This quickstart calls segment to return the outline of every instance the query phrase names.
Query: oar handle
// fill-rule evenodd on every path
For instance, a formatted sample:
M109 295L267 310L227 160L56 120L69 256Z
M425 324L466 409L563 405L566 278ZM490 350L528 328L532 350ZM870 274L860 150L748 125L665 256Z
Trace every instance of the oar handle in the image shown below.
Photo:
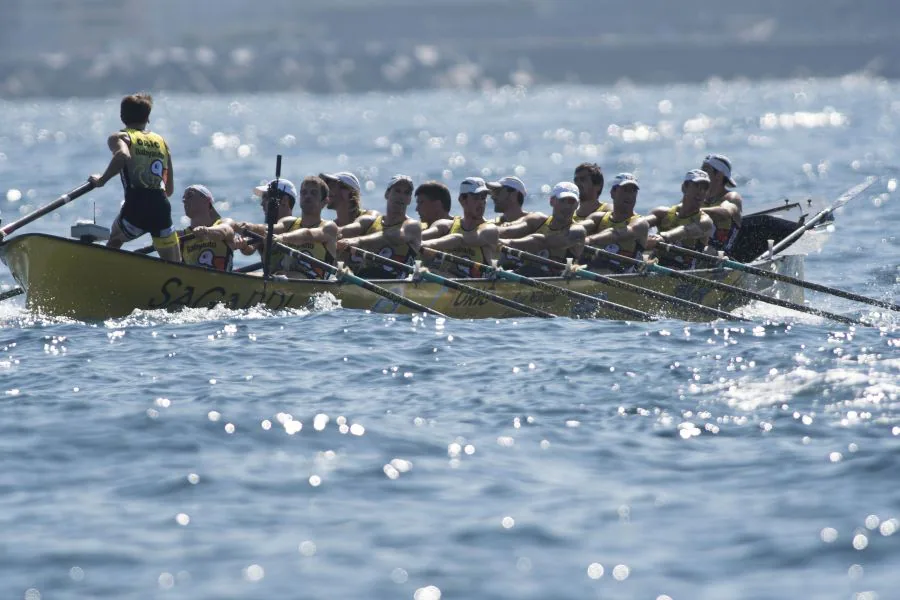
M48 204L37 209L23 217L1 228L0 230L5 236L70 202L80 197L94 189L95 185L92 181L88 180L87 182L77 187Z
M734 315L725 311L633 284L585 269L577 269L572 272L578 277L602 283L609 286L625 290L629 292L685 308L710 317L748 322L751 320ZM551 259L507 246L502 246L503 251L514 257L538 264L560 268L565 268L565 265Z
M281 250L309 266L316 266L337 275L339 281L347 281L380 296L418 312L425 312L440 317L448 318L443 313L407 298L399 294L376 285L351 273L339 270L336 266L320 260L289 246L273 240L270 246L278 246ZM244 233L249 237L261 240L261 236L245 228Z
M460 283L452 279L447 278L423 269L419 274L425 280L440 284L447 288L462 291L474 297L482 298L513 309L528 315L543 318L553 318L557 315L503 297L472 286ZM409 273L416 273L416 267L390 259L358 247L350 246L353 251L367 258L385 265L404 270Z

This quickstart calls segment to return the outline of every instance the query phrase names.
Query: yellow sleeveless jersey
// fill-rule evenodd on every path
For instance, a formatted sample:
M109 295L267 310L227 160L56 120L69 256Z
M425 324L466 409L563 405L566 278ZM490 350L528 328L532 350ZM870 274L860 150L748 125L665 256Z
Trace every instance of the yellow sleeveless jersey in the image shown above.
M162 136L152 132L126 128L122 131L129 137L131 158L121 172L122 181L124 188L158 190L165 189L165 185L168 179L168 172L169 150L167 144Z
M615 221L612 217L613 212L607 212L601 219L597 225L596 234L608 229L624 231L631 224L640 219L640 215L635 214L623 221ZM638 244L637 240L631 240L610 244L604 250L632 258L642 258L642 254L643 248Z
M669 208L665 216L657 225L658 232L663 233L680 226L684 226L699 222L703 213L699 211L691 215L683 217L678 216L679 205L675 205ZM664 266L681 269L692 269L696 267L696 260L676 253L666 253L658 250L659 263ZM705 237L699 238L684 238L671 244L698 251L704 251L707 241Z
M601 202L598 208L593 212L611 212L613 208L611 204ZM586 216L581 216L576 213L573 216L573 223L580 223L589 219L590 214Z
M440 268L448 272L457 277L470 277L477 278L483 275L481 269L477 267L471 267L448 262L444 262ZM484 264L485 258L484 248L477 246L465 246L467 247L458 248L447 253L465 258L469 260ZM455 217L448 235L467 232L462 225L462 217ZM491 223L483 222L476 227L476 231Z
M302 274L310 279L325 279L330 273L322 268L313 264L306 264L302 260L276 248L272 248L270 260L270 272L274 273L282 271L288 271ZM305 242L298 244L289 244L292 248L328 264L335 264L335 260L323 242ZM286 232L291 232L301 229L301 219L297 217ZM320 221L315 227L320 227L326 224L326 221Z
M352 266L357 275L366 278L401 278L407 275L406 271L398 268L369 261L351 253ZM392 244L385 239L383 245L379 248L371 250L377 254L398 262L410 265L414 264L417 255L415 251L408 243ZM406 220L390 226L384 226L384 215L379 215L368 229L366 234L389 231L399 229L405 224Z
M231 271L233 263L233 251L224 240L203 240L194 238L186 241L179 240L183 262L187 265L200 266L223 271ZM184 234L192 233L192 227L184 229ZM218 225L222 220L216 220L213 226Z
M721 250L727 253L730 251L737 237L740 227L730 216L708 214L715 226L715 230L709 241L709 246L717 250ZM720 207L724 199L724 195L715 200L704 202L703 207L707 208Z

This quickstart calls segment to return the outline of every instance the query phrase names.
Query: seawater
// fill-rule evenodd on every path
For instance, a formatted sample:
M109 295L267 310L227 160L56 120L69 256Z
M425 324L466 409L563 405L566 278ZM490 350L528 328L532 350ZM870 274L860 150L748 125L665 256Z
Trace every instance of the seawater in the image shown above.
M204 310L138 312L123 319L86 323L28 313L18 298L0 304L0 598L418 598L648 598L653 599L896 598L900 583L900 494L895 483L900 449L900 354L896 315L811 292L810 305L875 321L880 327L855 328L756 303L743 310L752 323L625 322L559 319L443 320L342 310L331 298L295 312ZM178 192L191 182L209 185L223 214L240 219L262 219L251 187L274 176L274 155L284 154L283 175L296 181L321 171L354 170L365 184L364 205L379 208L384 185L394 173L445 180L453 189L464 176L518 174L529 186L527 208L548 210L546 190L585 160L600 162L607 175L633 170L642 183L637 212L678 201L681 175L712 151L731 157L748 213L791 199L828 202L870 174L880 182L839 212L829 243L806 259L807 279L896 302L898 286L898 83L849 76L843 79L667 86L565 87L343 96L266 95L218 96L157 95L151 125L172 143ZM106 165L105 135L117 128L118 98L0 102L0 209L5 223L60 195ZM122 200L115 181L23 229L64 235L78 217L109 224ZM16 285L2 268L0 291Z

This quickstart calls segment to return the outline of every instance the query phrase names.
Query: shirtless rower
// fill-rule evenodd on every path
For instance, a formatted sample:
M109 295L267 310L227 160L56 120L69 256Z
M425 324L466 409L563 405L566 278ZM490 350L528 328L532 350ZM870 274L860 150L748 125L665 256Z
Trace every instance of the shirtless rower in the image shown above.
M510 247L542 256L564 264L569 258L577 260L582 252L586 236L585 230L581 223L574 222L573 217L579 202L579 188L571 182L560 182L552 188L550 202L552 213L534 233L518 239L504 239L503 242ZM559 275L558 271L546 266L527 264L518 270L521 274L530 276Z
M345 237L337 241L337 248L340 253L347 251L352 247L359 247L395 261L410 265L414 264L421 242L422 229L419 221L408 216L407 211L411 203L414 186L411 177L404 175L395 175L390 181L385 192L386 214L378 216L366 234L358 237ZM366 278L404 278L408 273L390 266L362 259L357 260L357 256L350 251L350 265L358 276Z
M682 198L680 203L669 207L664 206L656 208L646 218L648 226L657 228L658 233L649 235L647 241L647 248L654 251L660 265L677 269L693 269L696 265L696 260L674 252L667 252L656 247L658 243L662 242L698 251L704 251L715 228L713 220L700 209L707 195L710 185L709 176L702 170L696 169L690 171L685 175L682 185Z
M319 177L309 176L302 181L300 191L300 202L301 214L300 218L291 216L282 218L273 227L273 241L289 246L329 264L335 264L336 246L338 235L338 227L334 222L322 219L321 213L328 201L328 185ZM313 279L328 277L328 272L317 266L307 264L276 246L272 248L270 258L270 272ZM278 189L280 194L279 202L287 202L286 196L297 195L295 186L288 180L278 179ZM267 225L240 223L237 228L251 231L261 236L265 236Z
M183 193L184 214L190 219L190 224L183 232L179 232L179 245L184 265L202 266L217 270L232 271L234 248L243 244L241 239L235 240L235 233L230 219L223 219L213 205L213 195L206 186L194 184L187 187ZM193 235L191 239L184 239L185 235Z
M593 214L599 211L611 211L611 206L599 200L602 193L604 184L604 178L601 167L597 164L585 162L575 168L573 181L579 192L579 204L573 217L574 221L582 224L588 234L593 233L594 223L588 218Z
M639 183L632 173L619 173L615 178L609 193L613 201L611 211L597 212L590 216L594 224L596 233L586 238L586 244L595 247L633 259L643 260L643 251L646 246L649 226L634 210L639 190ZM589 263L593 270L604 269L619 272L629 272L634 270L634 266L622 264L614 259L597 257Z
M736 187L736 183L732 175L731 161L726 156L719 154L710 154L703 160L702 169L710 177L710 187L701 209L705 213L709 215L715 225L715 230L709 242L710 249L722 251L729 255L741 227L742 203L742 198L739 193L729 188Z
M497 226L484 220L484 215L489 189L481 177L468 177L459 186L459 202L463 210L463 216L434 222L422 235L422 247L435 249L466 258L482 264L490 264L499 241ZM481 277L479 269L452 263L444 263L432 261L428 266L443 270L457 277Z
M416 205L416 210L420 218L423 231L427 230L430 224L441 220L454 219L450 214L452 199L450 191L443 183L436 181L428 181L418 186L415 191Z

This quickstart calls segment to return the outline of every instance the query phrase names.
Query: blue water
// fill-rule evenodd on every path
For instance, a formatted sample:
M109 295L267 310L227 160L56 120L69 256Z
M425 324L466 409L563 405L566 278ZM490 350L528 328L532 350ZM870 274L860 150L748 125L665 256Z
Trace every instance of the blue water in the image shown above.
M747 307L750 324L519 319L475 321L383 316L342 310L326 300L308 312L226 311L143 312L100 324L28 314L18 298L0 304L0 598L304 598L472 598L829 599L900 598L900 496L896 484L900 443L900 340L895 318L845 300L810 293L811 305L875 321L881 328L853 328L762 304ZM633 169L642 182L638 211L677 201L680 176L711 150L731 156L748 212L791 198L829 201L870 174L880 178L875 187L839 212L830 242L807 259L807 279L895 302L898 294L897 167L898 84L850 77L842 80L662 87L569 88L351 96L158 97L152 124L173 146L177 188L197 181L210 185L223 213L243 220L261 216L249 189L273 175L275 153L284 153L284 175L295 179L324 170L352 169L372 184L363 202L377 208L384 184L396 171L456 183L471 173L492 177L517 170L531 190L528 207L546 207L541 188L570 177L575 163L597 159L608 175ZM0 103L0 205L5 223L73 187L106 165L103 136L117 126L117 99ZM23 229L66 235L73 220L90 216L108 224L118 208L118 190L111 184ZM0 292L16 284L0 269Z

